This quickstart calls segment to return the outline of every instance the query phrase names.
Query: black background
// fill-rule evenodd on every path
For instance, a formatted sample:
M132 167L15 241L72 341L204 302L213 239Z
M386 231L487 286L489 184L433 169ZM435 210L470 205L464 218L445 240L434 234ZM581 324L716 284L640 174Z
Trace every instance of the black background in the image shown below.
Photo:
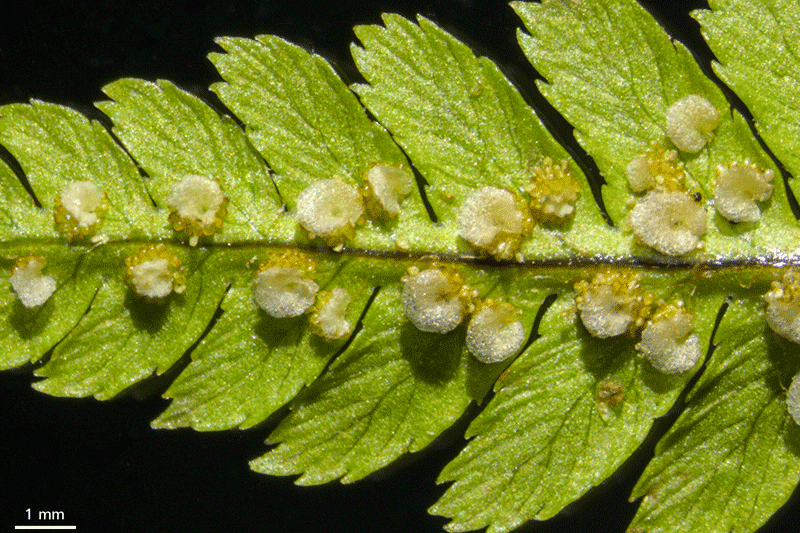
M365 480L345 486L336 482L320 487L296 487L291 480L250 473L246 461L265 452L263 441L272 427L204 434L190 430L154 431L148 424L167 404L154 393L136 393L103 403L90 399L57 399L32 391L30 367L0 374L0 531L12 531L12 525L27 523L25 511L64 511L67 523L85 532L146 531L301 531L415 532L440 531L447 520L425 512L445 490L434 483L442 466L456 455L468 421L463 420L427 450ZM497 62L533 104L542 105L533 84L535 74L516 45L514 31L521 24L505 2L489 0L288 2L284 1L176 1L108 2L51 2L20 4L22 17L3 16L0 25L0 103L23 102L32 98L68 105L99 118L91 103L103 99L100 87L123 76L170 79L221 108L206 86L219 79L205 55L215 49L213 38L220 35L253 36L260 33L277 34L331 59L347 82L360 81L347 51L355 24L379 23L381 11L425 15ZM589 496L550 521L529 524L520 531L584 531L621 532L635 513L637 506L626 501L634 482L652 453L653 438L615 475ZM701 62L708 63L710 56L688 11L705 5L698 1L650 2L646 6L675 36L698 51ZM764 532L800 531L796 498L770 521ZM547 121L570 142L569 129L557 117ZM669 420L656 425L663 432Z

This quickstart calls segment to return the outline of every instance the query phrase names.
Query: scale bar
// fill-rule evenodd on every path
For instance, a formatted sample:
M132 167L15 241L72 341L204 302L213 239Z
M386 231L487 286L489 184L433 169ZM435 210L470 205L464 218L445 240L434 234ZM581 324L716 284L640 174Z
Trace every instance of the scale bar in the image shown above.
M57 525L18 525L14 527L17 530L76 530L76 526L72 525L61 526L61 525L55 526Z

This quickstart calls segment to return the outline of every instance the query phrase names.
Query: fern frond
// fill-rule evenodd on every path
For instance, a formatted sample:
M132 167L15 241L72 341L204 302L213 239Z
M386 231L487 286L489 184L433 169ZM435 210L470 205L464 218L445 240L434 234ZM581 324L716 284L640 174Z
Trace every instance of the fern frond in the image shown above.
M655 444L654 457L638 472L631 498L642 498L630 528L651 531L755 531L788 499L800 478L800 429L793 419L798 369L797 232L790 191L781 182L779 165L752 134L747 122L681 43L674 41L636 1L545 2L511 4L523 25L517 36L522 53L542 77L540 92L572 127L582 151L545 125L561 118L531 106L515 79L425 15L388 15L356 28L350 51L361 80L340 57L335 63L275 35L218 38L210 59L221 77L208 92L183 90L180 83L126 78L104 85L100 116L37 100L0 106L0 143L9 153L0 166L1 216L0 367L33 369L35 389L56 396L110 398L157 389L169 402L151 426L209 431L240 429L269 445L237 455L258 473L296 477L297 485L360 481L465 429L467 439L436 480L447 485L429 511L447 518L449 531L510 531L529 521L551 519L623 470L627 462ZM722 64L714 67L750 107L768 148L793 172L791 126L763 95L768 91L792 109L782 49L753 34L759 53L735 53L747 44L747 30L729 36L732 26L760 21L774 39L791 40L796 7L772 0L721 1L697 16Z

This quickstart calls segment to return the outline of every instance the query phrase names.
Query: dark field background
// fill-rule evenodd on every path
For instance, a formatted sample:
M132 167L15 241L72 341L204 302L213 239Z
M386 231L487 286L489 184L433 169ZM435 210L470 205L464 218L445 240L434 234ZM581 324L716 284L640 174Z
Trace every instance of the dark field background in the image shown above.
M30 368L0 373L0 531L12 531L12 525L27 523L25 511L60 511L83 532L193 531L336 532L439 532L447 520L425 512L445 490L434 483L439 470L457 454L468 420L463 420L429 449L367 479L345 487L337 482L318 487L295 487L291 479L262 476L249 471L246 461L266 451L263 442L272 427L217 433L150 430L149 423L167 403L158 396L163 388L100 403L92 399L56 399L32 391ZM498 63L535 106L542 104L533 82L536 75L516 45L514 31L521 24L505 2L489 0L287 2L283 1L159 1L125 2L107 1L25 3L22 18L3 17L0 23L0 105L35 98L75 107L93 116L99 116L91 104L104 98L100 87L120 77L166 78L217 105L207 85L219 79L205 54L216 49L212 38L222 35L251 36L272 33L309 48L331 60L348 82L360 81L347 51L355 24L379 23L381 13L423 14ZM638 504L626 502L633 484L651 456L654 442L651 438L615 476L554 519L528 525L519 531L556 532L623 532ZM706 65L711 58L688 11L705 5L699 1L648 2L648 9L678 38L693 47ZM798 497L761 531L765 533L800 531ZM548 121L559 135L571 141L570 129L555 116ZM672 421L658 423L663 432Z

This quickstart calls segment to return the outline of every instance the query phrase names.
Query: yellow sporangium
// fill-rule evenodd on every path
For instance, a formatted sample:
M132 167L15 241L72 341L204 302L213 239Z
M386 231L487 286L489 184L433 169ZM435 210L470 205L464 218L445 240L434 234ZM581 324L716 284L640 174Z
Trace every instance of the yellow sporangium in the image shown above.
M699 152L713 136L712 132L718 126L720 118L719 112L709 100L700 95L692 94L680 99L669 106L666 112L666 129L667 135L673 143L679 150L690 153Z
M650 191L642 198L637 201L627 218L627 222L631 228L638 242L662 254L675 256L687 254L701 247L700 236L706 232L706 210L704 204L688 192L667 190L659 188Z
M309 318L309 328L311 332L330 342L347 338L353 329L346 317L346 312L351 300L350 296L347 290L338 287L331 290L325 290L318 293L316 301L311 310L312 312Z
M671 304L662 304L642 331L641 340L636 347L652 365L657 371L667 374L675 374L685 372L694 368L702 354L702 349L698 335L693 332L694 316L685 307L684 302L680 300Z
M766 304L766 320L769 326L774 332L791 341L800 344L800 279L796 270L792 269L785 273L781 281L772 281L771 288L764 296Z
M726 166L720 166L716 168L717 175L714 186L715 207L719 214L732 222L757 222L761 217L761 209L757 202L764 202L770 198L774 189L772 182L775 173L772 169L762 170L748 158L741 163L730 163Z
M678 154L676 150L664 150L657 142L652 142L649 150L635 158L627 165L626 174L629 185L634 192L642 192L659 187L671 191L682 190L685 174L684 163L678 159Z
M533 168L531 179L524 189L531 195L530 210L532 218L541 224L560 224L574 214L575 206L581 187L575 180L569 168L569 161L563 160L557 165L549 157L545 157L541 163Z
M296 214L298 222L307 230L310 240L319 237L336 251L342 251L344 241L355 238L355 225L360 221L365 209L364 203L361 195L355 187L336 179L322 179L305 188L298 197L296 204Z
M400 211L400 203L405 196L412 192L414 185L414 178L409 172L402 168L385 164L374 164L365 174L365 181L361 191L364 197L368 213L374 218L381 219L398 218Z
M467 330L466 345L471 354L480 361L486 363L494 363L504 361L519 351L526 338L526 333L522 323L519 318L519 313L514 306L508 303L487 299L477 305L472 315Z

